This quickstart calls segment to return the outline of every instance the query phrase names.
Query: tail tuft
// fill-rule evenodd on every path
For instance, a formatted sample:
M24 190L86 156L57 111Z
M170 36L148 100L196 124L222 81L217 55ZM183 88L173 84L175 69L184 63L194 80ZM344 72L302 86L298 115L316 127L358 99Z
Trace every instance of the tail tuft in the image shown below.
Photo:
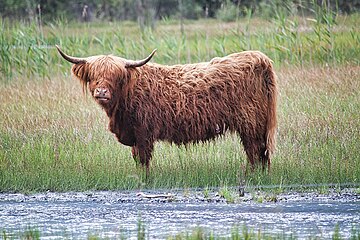
M273 67L270 61L269 63L264 76L266 85L268 101L268 106L266 130L266 143L265 158L267 162L269 170L271 161L270 159L275 150L276 144L276 137L277 117L276 113L277 105L277 87L276 76L273 70Z

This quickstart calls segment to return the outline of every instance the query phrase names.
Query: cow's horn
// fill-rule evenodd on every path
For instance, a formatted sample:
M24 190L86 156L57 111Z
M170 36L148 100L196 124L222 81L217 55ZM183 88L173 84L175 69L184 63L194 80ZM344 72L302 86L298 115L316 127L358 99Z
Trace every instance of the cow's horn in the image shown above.
M126 63L125 67L128 68L132 68L139 67L147 63L152 58L155 53L157 49L154 49L150 55L146 58L142 60L132 61L134 60L127 60Z
M73 57L68 55L63 52L62 51L58 45L55 45L58 51L63 58L68 61L74 64L84 63L86 62L86 58L79 58Z

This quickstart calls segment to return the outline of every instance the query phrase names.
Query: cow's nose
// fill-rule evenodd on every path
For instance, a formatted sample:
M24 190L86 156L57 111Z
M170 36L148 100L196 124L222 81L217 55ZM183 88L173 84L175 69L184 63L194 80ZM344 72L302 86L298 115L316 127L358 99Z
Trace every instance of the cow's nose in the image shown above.
M107 92L107 89L103 88L96 88L94 92L94 95L98 97L105 97Z

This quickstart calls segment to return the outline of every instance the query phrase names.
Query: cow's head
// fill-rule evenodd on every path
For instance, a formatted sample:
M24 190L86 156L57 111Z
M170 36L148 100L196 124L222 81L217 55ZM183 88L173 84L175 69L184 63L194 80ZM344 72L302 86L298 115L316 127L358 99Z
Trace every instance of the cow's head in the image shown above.
M156 51L155 49L146 59L134 61L132 60L128 60L111 55L105 55L93 56L85 58L79 58L70 56L66 54L56 45L56 47L63 58L73 64L72 68L72 72L82 83L84 90L88 85L91 94L98 103L105 108L110 108L116 103L119 94L114 93L128 89L123 86L127 86L133 77L131 73L135 71L130 71L130 69L134 69L142 66L150 60Z

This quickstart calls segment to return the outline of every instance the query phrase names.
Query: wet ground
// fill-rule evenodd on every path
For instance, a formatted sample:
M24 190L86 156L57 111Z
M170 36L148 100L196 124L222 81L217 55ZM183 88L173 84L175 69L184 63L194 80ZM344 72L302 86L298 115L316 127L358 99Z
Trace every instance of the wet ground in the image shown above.
M350 238L354 229L360 230L360 196L356 191L347 189L326 194L310 193L290 193L273 196L262 193L246 193L243 198L235 198L235 203L229 203L216 192L205 193L204 191L172 191L164 195L165 191L148 192L116 192L56 193L50 192L30 195L18 194L0 194L0 230L4 230L8 233L23 231L30 227L39 230L43 239L74 238L83 239L93 235L100 237L119 238L123 237L137 239L139 220L145 231L146 238L153 239L160 239L183 232L190 233L193 229L200 227L206 231L212 231L215 236L229 236L231 230L237 227L241 230L244 226L257 232L259 229L264 233L278 234L300 238L317 237L323 239L332 238L337 225L342 238Z

